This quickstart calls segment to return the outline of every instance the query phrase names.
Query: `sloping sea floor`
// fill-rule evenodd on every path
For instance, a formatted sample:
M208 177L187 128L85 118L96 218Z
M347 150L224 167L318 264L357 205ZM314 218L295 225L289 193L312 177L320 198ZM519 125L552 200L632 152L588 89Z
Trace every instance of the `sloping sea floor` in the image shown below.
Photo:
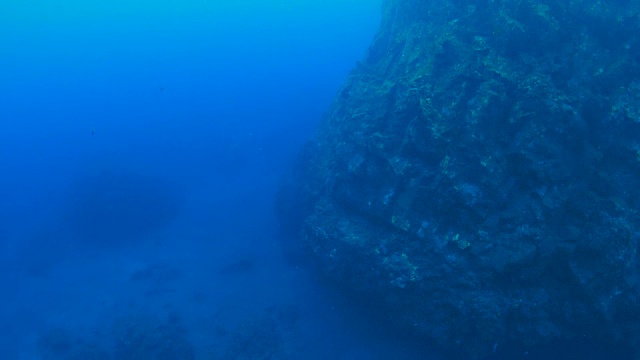
M124 241L110 242L102 238L102 245L74 240L53 225L11 233L2 248L1 278L4 290L0 305L0 345L4 359L168 359L441 359L429 347L391 330L369 312L319 284L304 266L286 261L282 255L273 206L279 175L247 173L217 180L183 191L181 209L165 227L148 233L140 232ZM21 241L18 237L33 238L35 233L41 241Z

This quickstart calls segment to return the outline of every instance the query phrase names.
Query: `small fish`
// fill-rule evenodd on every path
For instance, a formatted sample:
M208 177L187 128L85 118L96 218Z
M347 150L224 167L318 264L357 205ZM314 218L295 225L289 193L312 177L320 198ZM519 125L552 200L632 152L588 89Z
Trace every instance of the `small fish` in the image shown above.
M232 263L226 265L218 269L218 274L222 275L226 275L242 273L247 272L253 269L255 265L256 259L252 257L247 257L249 258L244 258L236 261Z
M154 289L150 289L145 292L145 296L152 297L157 297L167 295L174 294L178 292L177 289L171 288L156 288Z

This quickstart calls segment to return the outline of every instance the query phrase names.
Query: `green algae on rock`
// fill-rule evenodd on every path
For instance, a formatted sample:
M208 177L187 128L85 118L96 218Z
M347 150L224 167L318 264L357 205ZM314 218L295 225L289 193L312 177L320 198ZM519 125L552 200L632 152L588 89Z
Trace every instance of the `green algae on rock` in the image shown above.
M350 74L296 171L296 196L279 199L282 216L299 207L305 215L297 217L303 245L322 274L339 286L376 303L392 320L445 347L479 359L503 343L530 348L554 342L588 338L598 341L631 344L640 342L640 311L636 304L640 294L638 247L640 240L640 104L640 3L627 1L387 0L383 7L383 22L366 57Z

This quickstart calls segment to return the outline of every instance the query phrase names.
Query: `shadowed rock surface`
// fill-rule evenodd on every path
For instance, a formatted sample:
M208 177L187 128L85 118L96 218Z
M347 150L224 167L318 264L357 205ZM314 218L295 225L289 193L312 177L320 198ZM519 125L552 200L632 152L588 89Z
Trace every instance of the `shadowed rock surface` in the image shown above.
M373 303L398 324L447 348L476 359L508 346L527 349L584 339L614 346L632 346L640 341L638 246L640 239L640 187L636 186L640 173L640 4L628 1L516 1L386 0L381 27L364 61L353 70L317 133L315 141L304 151L277 203L286 231L297 234L320 273L334 284Z

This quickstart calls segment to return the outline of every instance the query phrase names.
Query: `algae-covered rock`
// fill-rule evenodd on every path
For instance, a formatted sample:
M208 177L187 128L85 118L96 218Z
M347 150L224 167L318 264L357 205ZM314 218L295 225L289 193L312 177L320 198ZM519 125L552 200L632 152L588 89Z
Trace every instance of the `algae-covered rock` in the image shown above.
M279 208L290 214L297 208L300 240L322 274L342 288L368 298L397 323L448 348L478 358L506 344L530 348L554 342L588 338L597 341L630 344L640 342L639 271L640 213L640 3L631 1L445 0L389 0L384 3L382 24L364 61L351 72L305 156Z

